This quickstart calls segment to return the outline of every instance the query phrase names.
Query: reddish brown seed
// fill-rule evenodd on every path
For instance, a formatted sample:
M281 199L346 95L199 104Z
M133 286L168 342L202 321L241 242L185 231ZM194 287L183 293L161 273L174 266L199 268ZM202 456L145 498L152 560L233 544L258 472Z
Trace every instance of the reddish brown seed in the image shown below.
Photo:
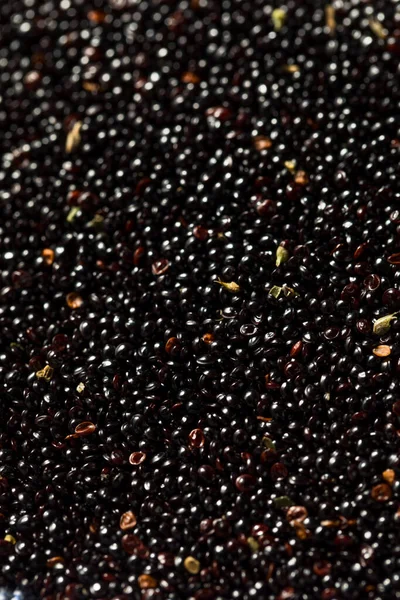
M383 358L387 357L391 354L391 350L390 346L386 345L380 345L372 349L373 354L379 358Z
M254 146L256 150L261 151L265 149L268 149L272 147L272 143L271 139L265 136L259 135L261 136L256 136L253 140Z
M212 107L208 109L207 108L206 115L208 117L213 117L221 121L225 121L232 117L232 111L229 109L225 107Z
M400 265L400 253L395 253L391 255L387 259L390 264L399 265Z
M75 292L69 292L71 293L67 294L66 301L69 308L74 309L74 310L80 308L81 305L82 307L83 301L83 300L81 296Z
M161 275L167 272L168 269L170 264L168 260L164 258L163 258L156 261L152 264L152 271L153 275Z
M270 472L271 478L276 481L278 481L286 478L288 474L288 471L286 467L283 463L278 462L273 465L272 466Z
M257 213L262 217L265 217L274 215L276 211L276 204L273 200L269 199L265 199L257 203L256 208Z
M353 255L354 259L358 260L362 255L368 247L368 244L364 242L357 247Z
M133 452L129 457L129 463L132 465L138 465L144 462L146 458L146 453L139 451L135 452Z
M166 566L170 567L174 565L174 556L172 553L168 552L159 552L157 556L158 561L164 566Z
M157 587L158 583L156 579L150 575L146 574L143 574L138 577L138 585L140 589L153 589Z
M208 230L204 227L200 225L193 227L193 234L195 238L200 240L203 241L207 239L209 234L208 235Z
M202 336L202 341L207 344L211 344L214 340L214 335L211 333L207 333Z
M268 569L266 579L267 581L271 578L274 571L275 567L274 563L270 563L268 567Z
M290 351L290 357L292 358L296 356L301 352L303 345L302 341L297 341L292 347Z
M171 353L174 348L177 347L178 343L179 343L177 338L176 337L172 337L168 339L165 345L165 350L168 354Z
M392 411L395 415L400 417L400 400L397 400L392 406Z
M106 17L106 15L103 11L99 10L91 10L87 15L88 20L92 22L93 23L99 24L103 23Z
M100 85L97 83L89 81L84 81L82 84L83 89L86 91L93 93L99 92L100 90Z
M321 600L335 600L337 597L337 592L336 588L325 588L322 592L321 596Z
M361 558L360 562L364 568L365 567L366 567L374 557L375 553L373 547L367 544L363 544L361 547Z
M332 528L339 527L341 524L339 520L325 520L321 521L321 526L329 528Z
M306 186L309 182L309 180L308 176L306 172L302 170L300 170L296 172L294 179L295 183L302 186Z
M200 77L194 73L192 72L186 72L182 74L181 80L183 83L187 83L198 84L200 81Z
M310 536L311 538L311 533L303 524L299 524L295 526L296 534L296 535L300 540L304 540L309 538Z
M269 418L261 416L256 416L257 420L259 420L263 422L271 422L272 420L272 418Z
M123 530L127 530L135 527L137 523L137 520L135 515L132 511L128 511L124 513L123 513L120 519L120 529Z
M203 446L205 442L205 438L202 429L198 428L191 431L188 436L190 446L194 447L195 448L199 448Z
M286 518L291 524L300 523L301 523L307 518L308 514L306 507L302 506L293 506L288 509L288 510L286 514Z
M84 421L76 426L75 429L75 434L79 436L84 436L92 434L96 429L96 425L93 423L89 421Z
M44 261L48 266L51 266L53 264L55 256L55 252L51 249L49 248L45 248L47 249L43 249L42 254Z
M277 596L277 600L288 600L292 598L295 594L295 589L291 587L287 587L283 589L282 589L281 593Z
M316 561L313 566L313 572L318 576L324 577L325 576L329 574L331 570L331 565L332 564L327 561L323 560L319 561Z
M395 473L393 469L386 469L382 474L383 479L390 485L392 486L395 480Z
M125 534L122 538L121 542L124 550L127 554L133 555L136 551L138 548L142 546L142 542L138 536L131 534Z
M390 487L387 483L383 483L377 485L372 488L371 495L372 499L376 501L381 503L386 502L392 497L392 491Z
M133 262L135 266L138 266L140 263L145 254L145 250L144 247L139 247L134 251L133 258Z
M46 565L50 568L59 563L64 563L64 558L60 556L55 556L48 559Z

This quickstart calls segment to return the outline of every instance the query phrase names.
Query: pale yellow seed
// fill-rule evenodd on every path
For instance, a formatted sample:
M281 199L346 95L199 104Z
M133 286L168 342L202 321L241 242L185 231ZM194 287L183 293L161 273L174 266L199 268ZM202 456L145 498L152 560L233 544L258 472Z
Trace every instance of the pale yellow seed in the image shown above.
M240 287L237 283L233 282L224 282L219 279L215 282L223 286L224 288L233 293L238 293L236 292L240 291Z
M333 6L328 4L325 8L325 13L326 25L332 34L335 31L336 27L335 10Z
M71 208L66 218L67 222L72 223L74 220L77 214L80 210L80 208L76 206Z
M283 70L289 73L295 73L300 71L300 67L296 64L288 64L283 67Z
M36 377L39 379L45 379L45 381L50 381L53 375L54 371L54 369L48 365L47 364L44 368L36 372Z
M247 540L247 542L250 548L253 553L258 552L259 548L259 544L254 537L248 537Z
M189 557L185 558L184 562L184 566L187 571L192 574L196 574L199 573L201 566L199 561L190 555Z
M286 17L287 16L286 12L282 9L276 8L278 9L273 10L271 17L275 31L280 31L285 23Z
M5 541L14 545L16 544L16 540L15 537L9 534L7 534L6 536L5 534L4 541Z
M90 226L94 228L99 229L102 227L104 221L104 217L102 215L98 214L97 213L89 223Z
M81 383L79 383L76 389L76 390L78 393L82 393L85 389L85 385L82 381Z
M76 150L80 144L81 140L80 131L82 126L82 122L78 120L73 126L71 130L68 134L66 139L65 150L68 154Z
M296 161L294 160L284 161L284 166L292 173L294 173L296 169Z
M382 24L378 20L371 18L369 21L369 25L371 29L372 32L380 39L384 39L388 36Z

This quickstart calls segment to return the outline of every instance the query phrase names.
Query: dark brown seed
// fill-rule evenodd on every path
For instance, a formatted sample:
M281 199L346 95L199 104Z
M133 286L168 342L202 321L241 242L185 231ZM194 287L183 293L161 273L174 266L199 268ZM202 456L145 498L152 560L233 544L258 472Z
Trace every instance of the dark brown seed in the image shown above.
M50 558L49 558L46 563L48 568L50 568L60 563L64 563L64 558L60 556L55 556Z

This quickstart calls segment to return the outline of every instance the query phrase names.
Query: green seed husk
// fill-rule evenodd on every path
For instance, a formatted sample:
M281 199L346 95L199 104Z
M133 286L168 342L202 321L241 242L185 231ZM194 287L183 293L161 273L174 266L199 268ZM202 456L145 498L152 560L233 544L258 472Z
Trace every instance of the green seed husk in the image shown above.
M391 321L397 318L397 312L395 312L395 313L381 317L374 322L373 329L373 333L380 336L384 335L389 332L391 325Z
M278 267L289 260L289 253L287 249L279 245L276 251L276 266Z
M274 499L273 501L276 508L287 508L294 505L293 501L287 496L282 496Z

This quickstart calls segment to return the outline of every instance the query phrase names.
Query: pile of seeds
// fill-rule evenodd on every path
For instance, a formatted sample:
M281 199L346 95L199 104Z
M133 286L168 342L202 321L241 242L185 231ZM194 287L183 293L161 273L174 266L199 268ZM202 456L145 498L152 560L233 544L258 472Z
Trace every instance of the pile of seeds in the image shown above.
M398 3L387 0L288 0L283 4L258 0L15 0L1 3L0 92L1 155L0 182L0 586L36 600L390 600L400 597L400 73L400 15Z

